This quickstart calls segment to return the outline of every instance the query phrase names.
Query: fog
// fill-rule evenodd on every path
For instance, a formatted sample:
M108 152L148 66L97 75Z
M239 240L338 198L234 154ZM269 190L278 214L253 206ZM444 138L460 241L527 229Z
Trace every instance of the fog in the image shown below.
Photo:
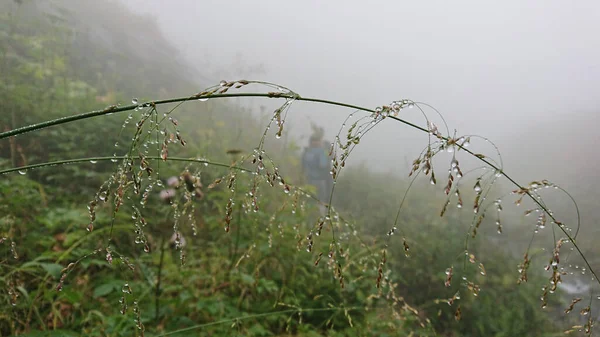
M458 134L479 134L495 142L503 155L505 171L525 184L532 180L549 179L570 191L579 203L584 231L591 233L599 218L596 214L598 192L597 149L600 139L596 131L600 101L597 91L600 85L600 2L582 1L568 5L560 1L528 3L511 0L491 4L478 1L447 2L339 1L200 1L121 0L141 14L151 16L158 22L165 35L201 75L197 79L200 87L221 81L243 78L273 82L286 86L306 97L317 97L373 108L397 99L406 98L430 104L442 113L452 133L456 128ZM366 161L371 169L397 172L406 177L408 166L426 144L426 135L390 120L376 128L355 151L354 160ZM310 120L326 128L326 138L332 139L349 110L299 102L288 117L288 131L303 142L310 130ZM416 110L400 116L424 126L424 121ZM484 142L474 146L476 152L493 155L495 150ZM590 241L583 244L585 250L594 245ZM573 222L574 212L565 216Z
M432 174L409 183L407 176L414 160L427 144L428 134L387 117L362 139L348 162L340 180L326 185L322 174L313 185L303 172L298 149L307 145L312 123L325 128L325 139L331 142L352 109L303 101L295 101L286 118L284 140L267 137L268 167L259 159L256 172L269 172L272 157L289 185L306 187L324 182L315 191L334 190L327 218L321 204L320 227L337 207L369 237L378 233L389 241L398 228L403 246L384 244L397 250L396 255L408 254L408 241L416 252L432 251L432 255L415 256L419 270L440 262L456 252L438 253L438 248L457 247L458 257L473 250L490 259L490 276L505 267L511 272L527 270L529 258L535 257L536 277L552 252L552 277L558 275L558 253L563 235L572 229L578 245L566 241L559 275L575 275L564 283L566 299L598 286L582 266L596 270L600 264L595 243L600 180L597 174L600 114L600 37L600 3L591 0L568 4L557 1L526 3L513 0L491 3L477 1L445 2L371 1L289 1L139 0L26 2L14 0L0 5L16 11L0 18L2 38L11 42L3 45L7 85L0 88L9 100L3 116L8 130L47 115L24 104L38 94L40 106L58 116L105 107L173 97L188 97L220 82L244 79L277 83L307 97L346 103L373 109L404 98L417 102L416 108L402 110L398 118L426 127L423 111L446 136L479 135L495 142L503 156L499 161L494 146L474 136L469 149L492 162L502 162L506 176L491 193L487 190L497 171L475 181L481 161L461 150L450 164L455 153L436 153ZM61 141L56 147L70 157L81 157L99 171L103 168L96 158L86 158L88 151L118 155L125 148L120 140L103 143L102 127L124 137L124 129L138 127L128 155L155 144L163 160L197 157L232 160L256 147L273 110L284 101L279 98L238 97L234 99L187 101L185 107L169 116L179 104L152 106L148 115L132 124L134 116L113 115L107 122L89 123L76 131L87 143ZM233 186L235 175L217 176L229 165L192 177L187 166L181 178L198 202L199 221L188 215L195 238L197 225L209 234L224 208L215 207L224 193L226 233L233 210L233 196L252 199L251 204L238 202L235 224L245 224L248 207L254 206L257 225L264 220L257 207L256 182L248 192ZM36 137L29 144L22 136L1 149L14 167L27 164L26 151L33 162L44 160L47 150ZM516 207L512 177L525 187L547 178L572 194L539 188L544 200L525 195L523 205ZM74 170L50 177L48 187L66 180L70 188L86 188L78 181L96 185L97 176ZM229 243L229 252L209 235L197 236L233 262L238 250L238 237ZM44 12L51 22L65 20L65 25L26 27L26 16ZM462 238L462 226L474 238L487 213L481 232L487 236L480 249ZM273 214L264 234L262 226L238 226L271 240L276 218ZM157 141L136 140L142 129L157 132ZM497 250L526 264L506 263L505 255L486 254ZM174 133L156 127L160 113ZM86 229L91 232L95 218L95 198ZM504 278L486 284L491 287L514 283ZM35 171L20 170L23 179L36 179ZM168 137L183 147L167 152ZM414 272L415 290L423 289L424 281ZM281 179L282 193L299 198ZM156 285L156 315L158 319L160 274ZM145 223L136 205L131 219ZM49 86L57 96L47 97L40 83ZM300 232L295 232L291 247L300 247ZM159 205L180 207L164 196ZM242 91L266 91L251 83ZM140 152L140 172L145 169L145 155ZM277 224L280 231L300 228ZM51 70L34 72L39 63ZM460 307L447 318L454 323ZM74 103L53 107L67 98ZM183 213L173 212L175 225ZM415 171L429 172L429 163ZM312 254L312 229L307 252ZM150 184L140 204L145 206ZM438 223L440 211L448 222ZM217 184L227 177L228 188ZM277 202L280 196L263 193ZM563 314L563 304L552 303ZM54 78L65 80L60 89ZM571 194L580 206L572 207ZM574 247L584 253L585 264ZM159 150L159 133L165 138ZM107 262L113 260L107 247ZM46 27L54 27L46 38ZM402 214L394 214L399 203ZM446 178L449 164L453 173ZM408 185L410 197L403 196ZM263 204L272 208L269 198ZM320 169L325 177L329 168Z
M560 179L549 170L543 156L555 157L564 152L560 145L534 149L523 145L533 138L542 138L541 144L558 141L580 146L578 129L564 129L559 135L543 132L555 121L563 122L572 118L583 121L596 113L599 101L596 91L600 84L600 41L597 37L600 19L600 4L591 0L567 5L563 2L525 3L518 1L506 1L490 4L477 1L446 2L336 1L300 1L283 3L279 1L199 1L121 0L138 12L155 17L169 39L200 72L199 83L212 84L222 79L250 78L283 84L304 96L331 99L373 108L401 97L429 103L441 111L452 130L457 129L459 134L479 134L495 140L506 159L508 170L527 172L523 162L545 163L534 167L538 173ZM339 119L348 112L304 104L289 117L296 131L309 132L308 118L326 126L329 138L339 126ZM405 141L401 135L411 131L400 124L378 128L375 145L385 141L387 147L373 146L360 152L359 156L373 156L382 165L389 168L397 164L390 155L390 147L401 148Z

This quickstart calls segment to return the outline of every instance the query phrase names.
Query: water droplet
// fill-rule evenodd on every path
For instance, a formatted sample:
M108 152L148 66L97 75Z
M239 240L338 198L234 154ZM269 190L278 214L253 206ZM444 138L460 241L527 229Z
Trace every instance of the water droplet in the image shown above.
M25 175L26 174L26 170L18 170L18 173L21 175Z
M132 291L131 288L128 283L125 283L122 288L122 292L124 293L131 294Z
M222 79L219 83L219 85L223 87L223 86L227 85L227 81L223 80Z
M102 191L99 195L99 199L102 201L106 201L107 197L107 193L106 191Z
M480 181L478 180L474 186L474 191L478 193L482 191L481 184L480 186Z
M91 165L92 164L96 164L97 162L97 160L90 160Z
M208 98L200 98L197 100L203 102L208 101Z
M133 98L132 100L132 104L138 104L138 99L137 98Z

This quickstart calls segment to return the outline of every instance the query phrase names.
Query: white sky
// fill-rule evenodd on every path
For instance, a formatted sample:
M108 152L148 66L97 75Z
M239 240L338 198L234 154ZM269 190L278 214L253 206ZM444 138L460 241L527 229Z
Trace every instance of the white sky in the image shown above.
M526 144L531 137L576 144L582 130L563 130L560 135L550 135L535 127L545 127L547 121L568 119L573 115L597 113L600 99L600 5L598 1L565 2L561 1L393 1L305 0L301 1L189 0L121 0L140 13L149 13L155 16L170 39L206 75L201 80L215 83L222 79L250 78L279 83L291 88L302 95L343 101L372 108L402 97L432 104L442 112L452 129L456 128L461 133L478 133L497 141L512 167L518 169L523 159L546 153L552 156L561 155L542 148L528 149L526 145L514 152L515 142ZM389 167L398 159L390 157L389 145L401 148L410 132L403 125L384 125L373 145L385 143L387 147L375 146L360 154ZM303 104L289 117L296 131L307 132L308 117L327 126L329 135L345 116L340 110ZM251 73L258 66L264 66L265 73Z

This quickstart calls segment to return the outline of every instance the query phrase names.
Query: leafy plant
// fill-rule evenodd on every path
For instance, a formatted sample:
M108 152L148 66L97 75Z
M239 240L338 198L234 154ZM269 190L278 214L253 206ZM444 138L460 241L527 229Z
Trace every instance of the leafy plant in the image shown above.
M564 251L582 252L576 242L579 219L569 226L550 210L541 193L561 188L545 180L520 185L504 171L498 149L487 139L474 135L452 136L441 115L428 116L429 106L403 98L373 109L302 96L283 86L259 81L225 81L190 96L157 100L131 99L132 105L116 105L117 100L136 96L119 76L110 80L90 74L85 82L75 77L72 69L103 72L105 64L81 65L64 42L72 31L42 20L34 35L29 22L3 15L2 23L11 33L2 35L4 63L11 66L0 93L11 116L3 115L1 139L9 139L9 146L0 148L4 161L0 183L2 249L6 252L0 264L4 309L0 321L2 334L67 334L73 331L91 335L184 335L199 331L208 335L276 336L281 335L331 336L492 335L548 335L557 328L538 306L563 307L568 311L578 310L583 320L573 319L573 329L592 335L592 298L561 303L560 297L550 297L570 269ZM353 110L340 129L331 147L333 187L328 200L316 200L310 186L299 185L298 148L293 142L284 143L287 114L296 101L342 106ZM381 123L395 122L428 134L428 140L405 180L397 175L378 175L363 167L346 167L346 162L363 138ZM519 262L491 243L488 237L509 229L507 218L512 200L531 208L524 213L535 216L533 233L552 226L552 243L545 252L529 246L520 264L520 275L509 275ZM269 117L265 128L243 108L217 102L232 97L254 97L283 102ZM403 119L410 111L423 115L425 127ZM83 39L91 54L113 55ZM477 140L494 148L493 155L478 153ZM597 275L585 256L580 254L589 274ZM66 116L61 110L97 110ZM466 225L460 214L470 207L472 212ZM530 287L546 283L540 295ZM327 214L321 215L316 206L326 204ZM550 277L536 272L546 266ZM431 188L442 190L440 195L431 195ZM111 105L97 109L98 103Z

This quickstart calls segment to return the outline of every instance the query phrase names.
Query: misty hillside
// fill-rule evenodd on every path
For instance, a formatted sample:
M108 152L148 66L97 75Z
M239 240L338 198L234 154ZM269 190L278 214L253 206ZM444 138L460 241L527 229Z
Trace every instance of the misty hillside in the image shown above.
M40 28L47 27L65 34L56 42L70 58L68 71L75 77L89 81L94 85L110 91L109 85L122 87L126 84L131 87L132 79L146 78L135 85L137 90L141 90L140 94L158 96L152 98L164 98L167 92L174 93L185 88L189 89L195 81L194 76L195 68L182 62L178 52L165 38L151 18L135 14L129 11L117 1L100 2L88 0L81 1L54 0L50 1L25 1L19 5L12 1L6 1L1 4L3 11L14 10L22 27L36 25Z
M460 66L461 56L445 38L452 27L424 29L412 15L403 20L381 20L379 34L394 33L402 49L377 35L354 31L357 20L339 20L378 9L380 5L345 3L340 7L307 2L294 4L242 3L136 0L8 0L0 2L0 290L0 336L251 336L255 337L460 336L556 336L570 330L590 330L598 316L594 270L598 264L594 233L597 175L589 148L600 141L594 131L597 115L526 116L506 130L497 114L489 118L475 106L486 101L487 84L478 83L477 70ZM494 168L496 150L475 137L460 138L452 139L453 127L466 128L482 122L477 134L507 135L500 140L508 170L524 187L513 195L514 185ZM529 182L528 178L561 180L581 200L583 261L569 237L577 216L568 196L545 193L554 185ZM440 39L432 47L448 50L448 59L434 59L439 53L411 54L408 45L419 49L422 34ZM432 106L405 98L419 94L446 106L448 128ZM453 98L477 86L480 96L458 107ZM280 85L263 82L287 80L300 95ZM471 34L462 30L453 41L463 43ZM405 39L406 26L410 23L415 36ZM27 132L18 128L46 121ZM458 83L446 86L441 74ZM516 56L505 54L503 60L512 63ZM565 219L566 230L554 222Z

